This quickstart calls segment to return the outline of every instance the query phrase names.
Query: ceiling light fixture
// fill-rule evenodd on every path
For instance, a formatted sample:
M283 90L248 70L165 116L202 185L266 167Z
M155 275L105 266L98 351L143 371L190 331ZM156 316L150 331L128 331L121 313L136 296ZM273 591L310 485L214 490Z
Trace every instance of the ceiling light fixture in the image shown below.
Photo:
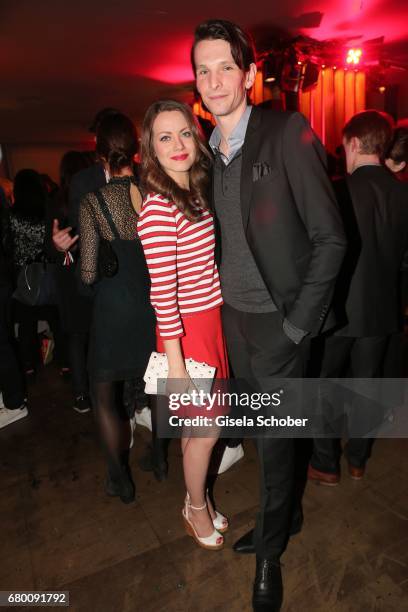
M346 61L347 64L353 64L355 65L359 64L362 54L362 49L349 49L347 54Z

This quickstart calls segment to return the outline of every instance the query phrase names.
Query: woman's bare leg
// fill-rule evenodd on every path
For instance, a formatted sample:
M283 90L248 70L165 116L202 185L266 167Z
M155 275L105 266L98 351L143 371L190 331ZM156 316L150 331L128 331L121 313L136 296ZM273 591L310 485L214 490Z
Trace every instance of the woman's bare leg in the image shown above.
M213 448L217 440L217 436L204 438L192 437L182 438L183 463L185 481L187 490L190 496L190 502L192 506L199 507L203 506L206 502L206 483L209 463ZM204 537L210 536L214 530L212 519L208 509L198 510L193 510L190 506L189 511L189 517L193 524L199 536ZM212 512L214 518L216 514Z

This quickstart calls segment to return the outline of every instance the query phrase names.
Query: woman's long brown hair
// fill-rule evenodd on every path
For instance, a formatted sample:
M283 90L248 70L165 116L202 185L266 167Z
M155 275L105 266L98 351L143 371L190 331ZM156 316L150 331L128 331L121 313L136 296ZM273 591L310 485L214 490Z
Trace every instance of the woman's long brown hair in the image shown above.
M141 145L141 181L142 187L145 191L158 193L176 204L179 210L191 221L196 221L200 218L202 211L208 209L207 194L211 157L204 140L201 129L189 106L183 103L172 100L156 101L148 108L143 121ZM189 190L183 189L165 172L156 157L153 146L153 124L157 116L163 111L178 111L182 113L187 122L196 146L197 152L196 159L189 172Z

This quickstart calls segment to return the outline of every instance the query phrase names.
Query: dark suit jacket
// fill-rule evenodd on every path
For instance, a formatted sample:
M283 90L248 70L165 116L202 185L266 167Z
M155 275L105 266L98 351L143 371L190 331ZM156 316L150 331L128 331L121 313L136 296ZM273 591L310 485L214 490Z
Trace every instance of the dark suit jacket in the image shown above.
M76 173L73 177L70 185L69 194L69 223L74 229L74 231L78 231L80 202L85 195L91 192L98 190L106 184L106 180L104 170L101 163L97 163Z
M346 179L337 183L335 187L348 238L349 246L339 277L335 294L335 305L338 310L338 316L348 323L337 331L337 335L357 337L387 335L399 330L401 310L400 290L401 269L405 253L408 247L408 185L397 181L388 170L381 166L363 166L358 168Z
M253 107L251 114L242 151L241 196L242 219L248 243L260 272L274 302L283 316L300 329L315 334L334 325L334 317L328 315L336 279L345 252L346 242L341 219L325 166L325 152L320 142L312 131L306 119L299 113L266 110Z

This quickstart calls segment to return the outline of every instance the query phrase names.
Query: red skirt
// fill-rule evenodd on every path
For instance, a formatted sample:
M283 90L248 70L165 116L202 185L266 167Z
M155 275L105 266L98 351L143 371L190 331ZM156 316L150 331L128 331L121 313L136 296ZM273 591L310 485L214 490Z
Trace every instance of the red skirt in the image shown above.
M180 340L185 359L192 358L197 361L204 362L216 368L215 378L212 393L220 393L228 387L220 381L229 379L229 369L226 344L222 328L221 315L221 307L199 313L182 317L182 322L185 334ZM211 412L207 412L206 416L213 416L230 412L228 407L219 402L215 402ZM201 415L205 413L202 407L191 405L184 412L190 416ZM159 334L158 328L156 328L157 352L165 352L163 341ZM177 413L182 415L181 410Z

